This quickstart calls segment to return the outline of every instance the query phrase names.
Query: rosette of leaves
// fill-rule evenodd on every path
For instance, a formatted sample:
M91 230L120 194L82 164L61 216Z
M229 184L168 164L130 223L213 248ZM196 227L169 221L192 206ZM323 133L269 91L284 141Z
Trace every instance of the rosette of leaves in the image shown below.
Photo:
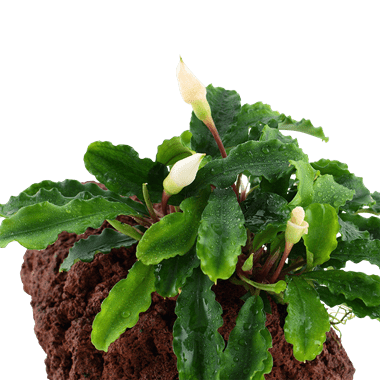
M343 270L347 261L359 262L365 260L380 267L380 248L379 193L370 194L362 179L350 172L345 164L327 159L311 162L299 146L297 140L282 134L284 130L303 132L325 141L327 137L308 120L296 121L260 102L242 105L238 92L208 85L207 97L218 132L228 154L222 159L215 140L204 124L191 113L190 130L159 144L155 160L141 158L132 147L97 141L90 145L84 157L85 167L109 190L103 190L94 184L68 180L61 182L44 181L33 185L0 206L0 214L4 219L0 227L0 248L15 240L28 249L43 249L54 242L61 231L82 234L88 227L97 228L107 219L114 228L75 243L59 271L68 271L78 260L90 262L97 253L107 254L114 247L127 247L135 244L137 260L126 278L117 283L103 302L93 324L91 339L96 349L105 351L124 331L137 323L140 313L147 310L151 303L151 294L155 291L164 297L178 296L175 311L177 315L173 330L173 349L177 358L179 379L264 379L264 375L271 372L273 360L268 350L273 344L265 324L266 312L270 312L268 296L278 303L288 305L284 329L286 340L293 345L294 356L298 361L312 360L320 353L330 327L330 318L324 306L347 305L357 317L380 318L380 276ZM152 203L160 203L164 181L172 165L196 152L207 154L193 182L169 199L170 213L166 215L152 212ZM222 323L222 309L210 287L220 280L228 280L245 288L244 302L226 346L218 330ZM284 250L286 225L292 209L299 206L304 209L309 232L293 248L279 276L274 276ZM115 220L120 215L132 216L141 227L132 227ZM248 178L250 189L240 187L242 174ZM373 213L371 218L362 217L361 213ZM140 202L130 199L135 194ZM231 188L235 184L238 194Z

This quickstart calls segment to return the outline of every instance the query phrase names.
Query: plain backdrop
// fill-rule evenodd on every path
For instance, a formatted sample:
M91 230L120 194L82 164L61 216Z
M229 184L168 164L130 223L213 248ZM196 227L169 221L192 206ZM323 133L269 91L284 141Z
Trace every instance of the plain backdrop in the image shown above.
M143 157L155 158L157 146L165 139L177 136L189 128L191 106L183 102L178 90L176 70L180 54L187 65L206 86L211 84L239 92L243 104L261 101L296 120L309 119L316 127L322 126L330 141L326 143L313 137L295 132L283 132L297 138L301 148L309 155L310 162L323 158L335 159L345 163L356 176L364 178L364 183L371 192L380 190L380 176L378 168L379 146L380 31L378 2L374 1L181 1L15 1L0 1L0 158L1 172L0 203L6 203L11 195L17 195L32 184L46 179L61 181L68 178L83 181L96 179L84 168L83 157L89 143L98 140L130 145ZM24 293L20 275L25 249L16 242L1 250L0 376L9 379L46 379L45 356L36 339L29 294ZM355 380L378 378L378 352L376 343L380 338L380 321L355 318L342 327L344 346L356 369ZM356 270L371 274L380 274L377 266L350 263L346 270Z

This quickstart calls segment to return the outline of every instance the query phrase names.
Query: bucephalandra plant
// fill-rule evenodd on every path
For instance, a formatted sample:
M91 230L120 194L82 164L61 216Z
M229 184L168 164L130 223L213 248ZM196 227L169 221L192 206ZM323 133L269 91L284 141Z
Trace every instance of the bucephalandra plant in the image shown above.
M327 159L311 162L292 137L283 135L280 130L298 131L328 141L321 127L315 128L309 120L296 121L260 102L242 105L238 92L210 85L206 89L180 59L177 74L181 96L193 107L189 130L158 145L155 161L141 158L131 146L98 141L90 144L84 157L85 167L109 190L103 190L95 184L68 180L61 182L44 181L33 185L0 206L0 216L5 217L0 227L0 248L15 240L28 249L44 249L55 241L62 230L81 235L88 227L99 228L106 219L113 227L74 244L59 271L68 271L78 260L90 262L99 251L106 255L113 248L136 245L136 261L126 277L112 288L93 322L91 339L96 349L105 351L128 328L132 328L151 303L151 293L155 291L163 297L178 296L175 311L177 317L173 329L173 347L180 379L261 380L272 370L273 360L268 350L272 345L271 335L265 326L266 312L270 312L269 298L288 307L284 330L286 340L293 345L294 357L300 361L312 360L321 353L327 333L338 318L331 319L324 304L330 307L341 305L358 317L380 318L380 276L343 270L348 260L356 263L365 260L380 267L380 221L375 215L365 219L361 213L380 214L380 192L371 193L343 162ZM218 330L223 324L221 307L210 287L224 279L245 288L244 302L226 345ZM136 228L115 219L120 215L129 215L139 224ZM159 203L163 212L152 206ZM130 199L135 194L140 202ZM249 185L243 186L243 176Z

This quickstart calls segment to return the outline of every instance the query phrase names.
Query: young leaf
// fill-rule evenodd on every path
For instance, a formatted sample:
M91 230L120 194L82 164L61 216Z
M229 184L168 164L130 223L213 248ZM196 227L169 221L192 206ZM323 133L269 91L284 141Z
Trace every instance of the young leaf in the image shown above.
M248 128L244 129L240 128L235 130L235 134L229 134L227 142L226 139L227 135L236 124L238 114L241 107L241 100L239 94L235 91L226 90L220 87L214 87L210 84L207 88L207 92L206 97L211 109L213 120L225 147L235 146L242 142L247 141L248 135ZM192 134L191 146L194 151L203 153L215 157L220 157L220 152L216 143L212 135L207 129L203 122L198 119L193 112L190 123L190 130Z
M251 296L245 302L240 310L236 320L236 325L230 333L227 346L222 356L222 362L220 376L220 380L228 380L232 379L249 380L258 372L262 372L265 367L264 362L267 358L268 354L268 345L266 340L261 333L265 328L266 315L263 310L263 302L260 296Z
M241 253L241 246L245 245L247 238L247 234L244 225L244 217L232 187L225 189L214 189L209 198L208 203L203 211L201 221L198 230L198 235L196 247L196 253L201 262L201 268L203 273L207 274L212 281L216 283L217 279L227 279L234 273L238 257Z
M127 215L138 216L139 214L126 204L107 200L103 198L94 198L89 200L75 199L61 207L45 202L22 208L15 214L9 218L4 220L0 227L0 248L6 247L12 241L17 241L23 246L28 249L43 249L56 241L58 234L64 231L72 233L81 234L85 232L88 227L99 228L105 219L113 219L120 215Z
M164 297L173 297L177 295L179 291L179 288L183 287L186 281L187 277L191 276L194 268L196 268L200 265L200 261L196 255L195 244L191 250L182 256L176 256L162 261L155 266L155 274L156 280L155 284L157 293Z
M369 275L359 272L336 270L317 270L319 271L308 272L298 276L300 277L318 282L319 284L327 286L332 293L338 295L343 294L347 300L362 299L366 306L380 306L380 277L375 275Z
M91 341L97 349L107 352L109 345L119 338L120 335L128 328L132 328L138 321L139 317L139 313L147 310L151 303L151 293L156 290L154 286L155 280L153 266L146 266L140 261L136 261L130 270L126 279L122 279L112 288L107 297L101 304L101 311L96 315L92 326Z
M76 242L70 250L68 255L60 266L59 272L68 271L77 261L90 262L94 259L95 254L100 253L107 254L114 248L129 247L137 243L137 241L110 228L105 228L100 235L91 235L86 239L82 239Z
M200 379L215 380L219 380L219 373L221 362L222 351L225 345L222 337L217 330L223 323L221 306L215 299L215 294L211 291L212 282L199 268L195 268L191 277L188 277L177 300L175 311L177 318L173 327L173 350L177 358L177 367L180 380Z
M200 189L212 184L219 188L226 188L230 186L235 182L238 175L246 170L253 176L263 176L270 181L274 181L279 177L284 176L292 170L289 166L289 160L307 160L307 156L303 153L301 149L292 144L284 144L277 140L270 140L268 141L248 141L232 149L227 157L222 159L216 159L209 163L199 170L195 179L192 184L181 191L187 196L196 192Z
M157 264L163 260L179 255L183 255L191 249L195 241L201 216L209 195L211 189L206 189L200 195L185 199L179 206L184 213L178 212L167 215L158 222L152 225L145 233L137 246L136 257L147 265L153 265Z
M308 233L303 236L304 243L309 254L312 253L313 262L309 263L310 267L320 265L329 260L331 252L337 247L337 241L336 236L339 231L340 227L337 214L334 208L327 204L323 205L321 204L313 203L307 207L305 214L305 221L309 224Z
M127 145L119 145L115 146L108 142L97 141L89 145L84 158L86 169L110 190L124 196L136 195L139 199L143 199L142 188L142 183L148 183L148 189L152 202L157 203L161 201L162 189L162 183L168 174L166 166L160 163L156 163L148 158L140 159L138 153L131 147Z
M125 203L136 211L143 215L149 215L145 206L129 198L123 197L113 192L102 189L94 183L83 184L74 180L66 180L61 182L44 181L34 184L22 192L17 197L12 196L6 204L0 205L0 216L8 218L13 215L22 208L46 201L57 206L62 206L75 199L81 199L86 200L98 197L102 197L110 201Z
M286 290L284 300L288 305L287 310L288 314L285 319L284 332L286 341L292 344L294 357L299 361L314 360L316 356L320 354L323 348L323 344L326 339L326 334L330 329L329 315L320 300L317 292L303 279L296 276L291 277Z

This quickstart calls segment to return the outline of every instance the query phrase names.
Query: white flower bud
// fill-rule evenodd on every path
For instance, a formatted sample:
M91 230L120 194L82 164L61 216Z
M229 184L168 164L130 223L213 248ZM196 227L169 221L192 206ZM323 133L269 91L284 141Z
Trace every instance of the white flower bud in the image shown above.
M195 76L188 68L180 57L180 62L177 67L177 77L180 91L181 95L186 103L191 104L196 115L198 119L202 121L211 116L211 110L208 102L206 96L207 91L205 87Z
M183 187L187 186L193 182L196 176L201 161L206 154L196 153L182 160L177 161L173 166L169 174L165 179L163 183L164 191L169 195L178 194L183 188Z
M285 231L285 241L294 244L298 243L303 235L308 233L308 229L309 225L305 220L304 222L305 213L302 207L298 206L292 210L291 219L287 223L287 227Z

